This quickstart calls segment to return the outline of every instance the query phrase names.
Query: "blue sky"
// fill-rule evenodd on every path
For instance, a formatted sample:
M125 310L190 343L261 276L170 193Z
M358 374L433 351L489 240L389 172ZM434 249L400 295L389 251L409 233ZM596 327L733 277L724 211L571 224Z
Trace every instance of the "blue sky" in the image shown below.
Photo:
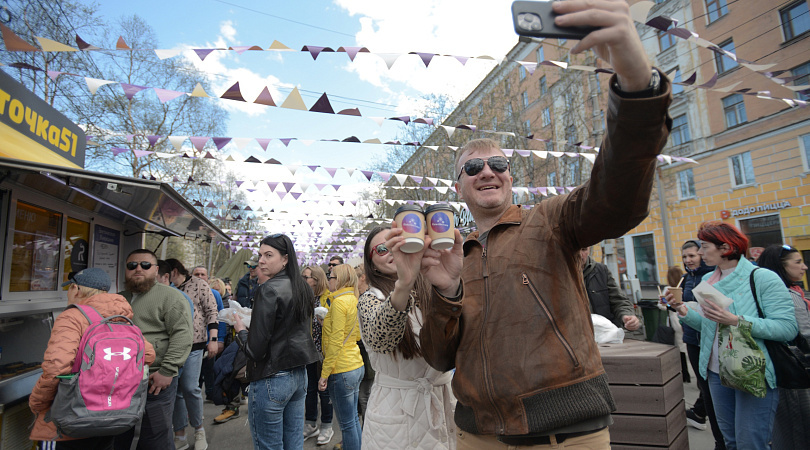
M510 0L416 0L409 2L370 0L312 0L255 2L247 0L147 1L129 2L105 0L100 5L100 14L108 21L136 13L154 29L162 49L188 49L176 57L187 58L208 75L213 87L211 95L220 95L238 80L244 96L250 103L266 85L279 105L294 86L299 89L308 108L326 91L335 110L358 106L364 118L313 113L214 99L230 112L226 136L313 139L341 139L355 135L361 140L375 138L386 141L395 139L402 122L384 121L381 127L367 116L386 117L412 115L419 111L423 95L446 94L457 101L463 99L495 65L493 61L473 60L464 65L449 57L436 57L427 69L416 54L402 57L389 70L379 56L360 54L352 63L345 53L323 53L315 60L306 52L213 52L203 62L189 49L251 45L267 48L275 39L297 51L305 45L327 46L336 49L341 46L364 46L376 53L405 53L413 51L466 56L488 55L500 60L518 42L511 23ZM374 157L385 153L383 145L314 142L310 145L294 141L287 147L273 140L266 153L254 142L240 152L231 146L233 154L255 155L262 160L274 157L283 163L366 169ZM323 171L300 170L294 177L282 167L250 164L231 165L246 179L351 184L338 193L323 192L350 200L369 185L358 172L351 178L344 172L332 179ZM249 194L252 207L278 208L279 199L265 191ZM288 211L313 214L325 212L316 206L298 207L290 196L282 201ZM348 205L330 213L347 215L357 212Z

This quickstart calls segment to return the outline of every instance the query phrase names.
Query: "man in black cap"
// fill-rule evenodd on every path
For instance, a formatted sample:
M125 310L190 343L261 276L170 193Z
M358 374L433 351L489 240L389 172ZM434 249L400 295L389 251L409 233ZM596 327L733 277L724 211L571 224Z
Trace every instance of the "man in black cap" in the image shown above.
M258 256L253 256L252 258L244 263L248 269L248 273L243 276L239 281L237 287L237 301L244 307L251 307L251 303L253 298L253 294L258 284L258 272L257 268L258 264Z

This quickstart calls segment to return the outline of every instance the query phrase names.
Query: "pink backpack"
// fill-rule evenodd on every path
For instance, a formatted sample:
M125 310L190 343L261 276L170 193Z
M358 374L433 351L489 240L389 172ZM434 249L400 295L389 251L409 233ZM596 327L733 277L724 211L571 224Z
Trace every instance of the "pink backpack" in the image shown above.
M52 406L45 420L54 422L60 434L73 438L118 435L138 425L144 411L148 386L148 366L144 364L145 341L141 331L129 318L119 315L104 318L92 307L85 305L69 305L80 310L90 324L82 336L70 376L60 376L58 390Z

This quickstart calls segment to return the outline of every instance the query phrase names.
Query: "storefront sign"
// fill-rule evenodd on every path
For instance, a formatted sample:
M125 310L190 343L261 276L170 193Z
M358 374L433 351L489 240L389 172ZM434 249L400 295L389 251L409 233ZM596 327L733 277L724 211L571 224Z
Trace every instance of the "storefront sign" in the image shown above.
M723 219L752 214L760 212L775 211L791 207L791 204L787 201L782 201L773 203L748 207L732 210L731 211L725 210L721 211L721 216Z
M3 71L0 71L0 156L16 159L75 168L84 168L86 140L84 131L74 123Z

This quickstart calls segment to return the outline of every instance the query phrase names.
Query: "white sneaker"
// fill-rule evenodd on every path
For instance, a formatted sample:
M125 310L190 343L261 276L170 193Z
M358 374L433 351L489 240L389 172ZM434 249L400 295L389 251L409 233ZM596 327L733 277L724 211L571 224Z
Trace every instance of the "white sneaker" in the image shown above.
M206 439L206 436L204 428L199 428L201 429L196 430L194 436L195 437L194 450L207 450L208 446Z
M187 439L182 439L182 440L177 436L175 434L174 438L174 442L175 450L185 450L189 448L189 444Z
M317 441L317 445L324 445L330 442L334 434L334 430L330 427L328 428L322 428L318 437Z
M318 436L319 434L319 430L317 426L315 425L305 424L303 433L304 437L305 440L309 438Z

